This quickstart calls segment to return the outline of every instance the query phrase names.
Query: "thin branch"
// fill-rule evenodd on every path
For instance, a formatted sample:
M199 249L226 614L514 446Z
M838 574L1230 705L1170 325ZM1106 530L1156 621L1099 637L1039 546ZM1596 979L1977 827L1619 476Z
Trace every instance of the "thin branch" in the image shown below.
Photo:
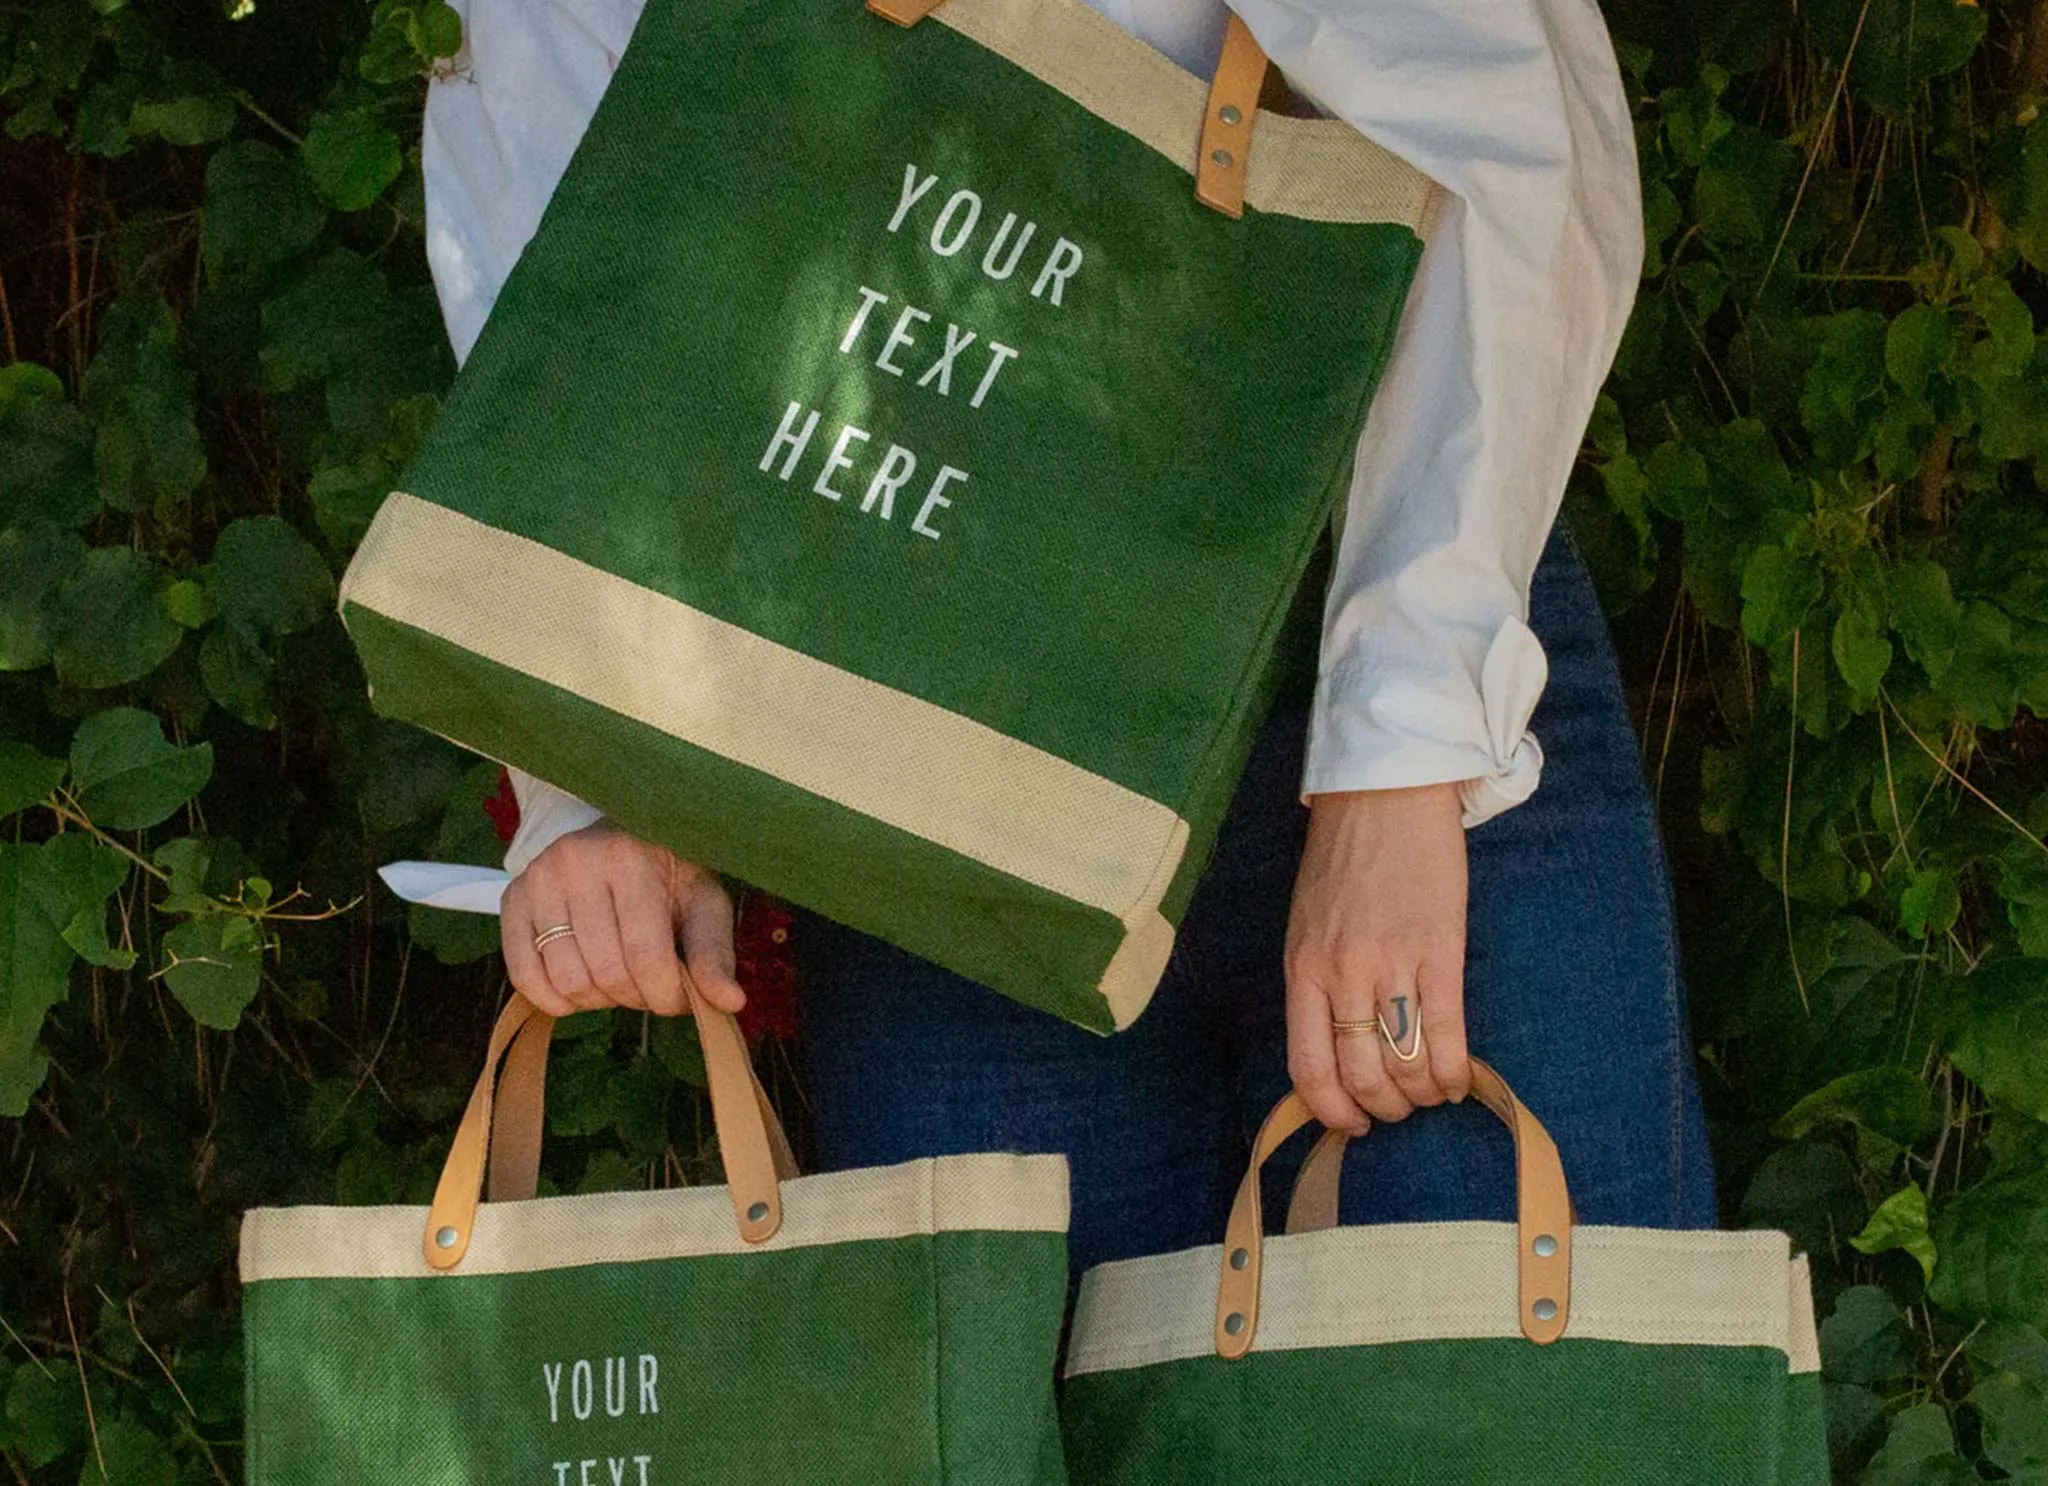
M1886 691L1880 686L1880 693L1910 738L1945 772L2020 835L2042 852L2048 853L2048 844L2005 810L1950 764L1946 758L1928 745L1914 730Z
M79 1376L94 1453L103 1478L109 1475L97 1429L96 1418L83 1355L78 1340L67 1285L61 1291L64 1315Z
M1780 884L1789 959L1802 1005L1807 1014L1811 1015L1810 1000L1799 961L1789 891L1789 845L1794 775L1799 719L1797 710L1801 661L1802 630L1796 627L1793 634L1790 722L1781 833Z
M1864 0L1827 109L1815 133L1795 196L1764 272L1759 281L1753 305L1761 305L1762 296L1796 219L1821 150L1830 137L1830 127L1842 98L1868 13L1870 0Z

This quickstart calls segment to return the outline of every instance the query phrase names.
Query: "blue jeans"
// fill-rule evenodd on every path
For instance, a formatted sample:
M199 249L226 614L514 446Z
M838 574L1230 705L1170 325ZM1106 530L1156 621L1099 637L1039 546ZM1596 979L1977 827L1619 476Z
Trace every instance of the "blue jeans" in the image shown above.
M1022 1006L877 940L812 916L796 926L803 1041L819 1161L824 1170L884 1164L928 1155L996 1150L1065 1153L1074 1181L1070 1249L1076 1274L1094 1263L1217 1242L1257 1124L1288 1088L1281 949L1308 816L1298 797L1308 711L1299 696L1281 701L1263 729L1152 1006L1129 1031L1104 1039ZM1554 537L1535 578L1530 622L1548 651L1552 678L1533 722L1548 762L1532 800L1469 832L1470 897L1465 1004L1470 1048L1493 1064L1556 1137L1581 1221L1599 1224L1711 1228L1716 1207L1676 953L1668 880L1609 638L1588 578L1565 537ZM1490 1113L1471 1099L1459 1106L1427 1108L1352 1145L1341 1204L1347 1223L1512 1217L1512 1141ZM1268 1205L1281 1209L1307 1145L1300 1137L1268 1167Z

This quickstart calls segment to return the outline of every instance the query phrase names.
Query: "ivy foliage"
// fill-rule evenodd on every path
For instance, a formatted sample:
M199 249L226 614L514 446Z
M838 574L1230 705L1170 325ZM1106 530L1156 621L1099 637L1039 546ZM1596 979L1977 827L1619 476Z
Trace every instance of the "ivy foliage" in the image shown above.
M336 573L437 410L452 370L425 271L417 114L423 78L464 69L460 21L442 0L213 0L0 0L0 983L0 1462L28 1483L230 1481L240 1475L234 1224L255 1203L424 1201L501 984L488 923L396 904L370 869L398 855L488 861L494 768L374 716L333 609ZM1690 8L1613 1L1642 167L1647 250L1642 297L1566 503L1614 617L1673 856L1728 1221L1785 1228L1815 1260L1831 1442L1845 1483L2048 1480L2048 495L2048 5L1919 0L1725 0ZM706 1173L700 1058L688 1026L620 1015L565 1022L552 1074L547 1191L661 1184Z

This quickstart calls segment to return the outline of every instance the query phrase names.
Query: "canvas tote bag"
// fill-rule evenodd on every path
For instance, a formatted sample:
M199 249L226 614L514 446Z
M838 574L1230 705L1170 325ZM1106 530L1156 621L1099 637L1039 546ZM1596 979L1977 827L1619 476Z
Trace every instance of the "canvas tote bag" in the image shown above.
M1076 0L949 0L913 27L932 0L808 0L650 0L606 96L416 460L368 530L340 598L379 709L575 791L627 829L1074 1021L1105 1032L1136 1017L1155 986L1263 709L1275 638L1348 473L1439 191L1344 123L1260 112L1265 56L1237 22L1212 88Z
M1410 1483L1414 1486L1526 1486L1537 1481L1599 1486L1820 1486L1828 1480L1816 1336L1807 1267L1782 1233L1673 1231L1578 1225L1553 1140L1492 1069L1474 1060L1472 1092L1514 1132L1520 1192L1517 1223L1457 1222L1336 1228L1337 1186L1347 1136L1326 1133L1297 1178L1285 1237L1262 1238L1259 1166L1313 1116L1293 1093L1266 1120L1230 1216L1225 1245L1097 1266L1083 1279L1062 1395L1074 1483Z
M1064 1480L1052 1381L1066 1295L1067 1176L1061 1157L962 1156L799 1179L731 1017L697 1005L727 1186L524 1200L535 1192L550 1019L516 996L500 1017L431 1207L254 1209L241 1236L247 1400L247 1478L252 1486L486 1486L670 1486L674 1483L1058 1483ZM488 1161L491 1202L477 1201Z

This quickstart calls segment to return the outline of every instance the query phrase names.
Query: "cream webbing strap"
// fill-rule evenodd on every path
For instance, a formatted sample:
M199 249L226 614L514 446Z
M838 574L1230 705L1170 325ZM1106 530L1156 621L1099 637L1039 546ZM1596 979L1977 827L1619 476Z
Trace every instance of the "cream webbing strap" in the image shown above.
M1472 1059L1472 1092L1508 1126L1516 1143L1518 1191L1518 1281L1520 1329L1530 1341L1545 1345L1563 1334L1569 1317L1571 1244L1574 1218L1561 1162L1550 1134L1488 1064ZM1255 1143L1250 1167L1234 1203L1228 1223L1218 1295L1215 1338L1218 1353L1227 1358L1241 1357L1250 1349L1257 1324L1263 1236L1258 1178L1261 1166L1285 1140L1314 1119L1297 1093L1290 1092L1268 1117ZM1318 1143L1298 1177L1289 1212L1289 1233L1311 1231L1336 1224L1338 1186L1348 1137L1331 1130Z
M453 1269L468 1252L494 1133L506 1141L505 1164L492 1178L493 1196L531 1196L536 1182L546 1055L554 1020L515 994L500 1014L488 1045L484 1066L459 1125L430 1206L422 1244L426 1263L438 1270ZM739 1234L748 1242L759 1243L775 1235L781 1220L779 1179L796 1175L787 1143L752 1068L742 1036L732 1016L707 1005L685 977L704 1052L715 1125ZM495 1119L501 1083L505 1115Z
M1228 20L1225 38L1205 111L1196 165L1196 197L1200 202L1235 218L1243 214L1247 166L1257 117L1259 96L1269 67L1268 58L1244 23L1232 12ZM936 10L944 0L866 0L866 9L903 27L913 26Z

